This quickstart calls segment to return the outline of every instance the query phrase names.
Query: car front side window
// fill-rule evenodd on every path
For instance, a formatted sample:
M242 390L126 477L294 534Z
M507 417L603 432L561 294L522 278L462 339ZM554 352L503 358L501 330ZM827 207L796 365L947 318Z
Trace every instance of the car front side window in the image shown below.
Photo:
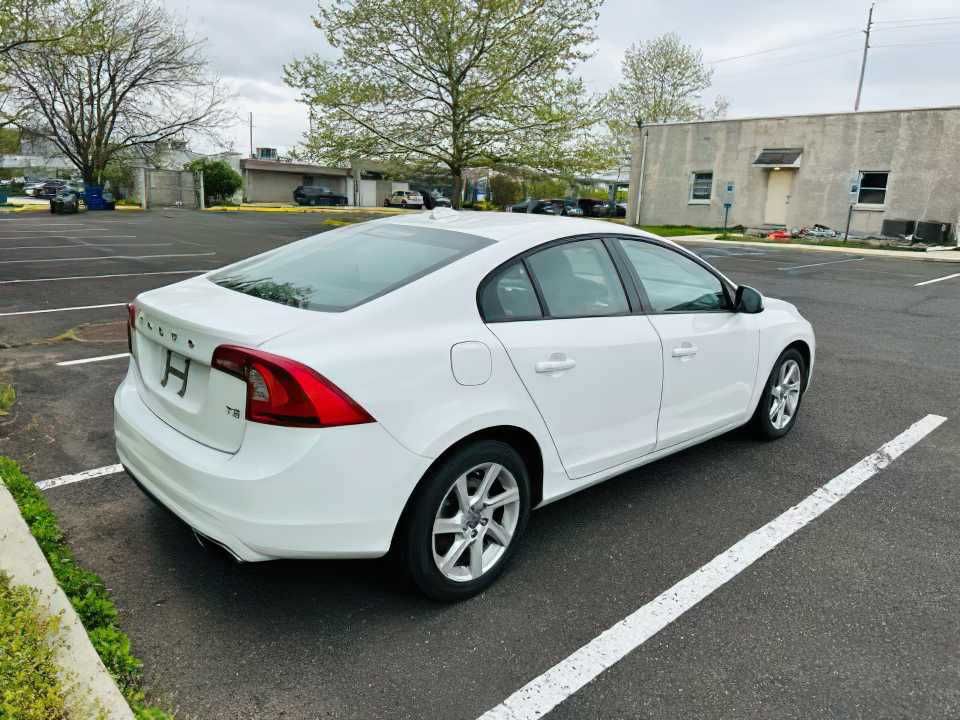
M657 313L686 313L731 310L731 305L727 293L720 279L708 270L680 253L648 242L619 238L618 241L646 293L651 311Z

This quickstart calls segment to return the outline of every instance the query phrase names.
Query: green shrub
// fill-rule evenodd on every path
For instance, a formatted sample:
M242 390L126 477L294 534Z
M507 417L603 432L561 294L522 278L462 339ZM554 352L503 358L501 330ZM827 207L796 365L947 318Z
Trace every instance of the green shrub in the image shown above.
M16 399L16 393L14 388L12 385L5 383L0 383L0 416L7 415L9 411Z
M60 720L68 717L64 690L59 679L55 655L58 644L59 618L45 616L39 606L36 590L23 586L13 586L8 575L0 571L0 718L14 720Z
M242 187L242 178L228 163L222 160L213 160L206 158L200 158L187 164L184 169L197 173L202 173L203 177L204 191L208 205L231 198Z
M101 579L95 574L77 565L54 516L42 494L13 460L0 456L0 479L14 497L27 524L50 565L58 582L71 602L90 637L92 643L133 710L136 717L142 720L171 720L172 716L160 709L146 705L141 685L141 663L131 652L129 639L117 625L117 611ZM0 720L7 720L4 714L0 705ZM9 718L19 720L21 716L13 713ZM50 715L52 720L60 716ZM0 681L0 690L5 686Z

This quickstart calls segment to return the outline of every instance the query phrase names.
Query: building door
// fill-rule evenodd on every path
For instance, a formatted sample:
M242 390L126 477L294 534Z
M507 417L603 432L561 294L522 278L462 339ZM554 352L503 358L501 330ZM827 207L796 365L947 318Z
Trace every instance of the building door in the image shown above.
M769 170L768 175L767 195L764 216L764 223L771 225L786 225L787 215L787 208L790 198L794 176L793 170Z
M377 184L376 180L364 180L362 179L358 181L359 189L359 200L356 204L362 207L373 207L379 205L377 194Z

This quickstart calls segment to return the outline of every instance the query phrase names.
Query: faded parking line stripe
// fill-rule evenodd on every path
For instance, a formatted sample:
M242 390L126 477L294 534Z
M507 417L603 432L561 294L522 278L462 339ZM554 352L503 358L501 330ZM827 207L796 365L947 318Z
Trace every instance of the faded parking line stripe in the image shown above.
M129 357L129 353L119 353L115 354L81 359L59 362L55 364L60 367L77 365L123 358Z
M844 263L863 260L862 256L853 258L831 261L794 266L777 268L780 270L793 270L826 265Z
M951 279L960 277L960 273L954 273L948 275L916 283L914 286L915 287L923 286Z
M60 258L38 259L0 260L0 264L35 263L49 262L86 261L99 261L111 259L121 259L130 260L156 258L187 257L212 256L216 254L215 252L207 252L203 253L158 254L152 255L124 255L102 256L93 256Z
M128 305L125 301L120 303L116 303L60 308L36 310L0 313L0 317L18 316L40 314L69 311L106 308L122 306Z
M82 242L82 247L90 247L94 248L99 247L109 248L118 247L152 247L169 246L174 243L123 243L99 244ZM52 249L67 249L74 250L78 249L77 244L62 244L60 245L36 246L22 246L6 247L0 246L0 251ZM71 239L71 236L62 236L66 239ZM137 237L135 236L117 236L120 237Z
M193 270L155 271L136 273L126 273L110 274L87 276L75 276L53 277L29 279L22 279L0 280L0 284L13 284L58 281L75 280L101 279L158 275L193 274L203 274L209 270L195 269Z
M74 474L62 476L36 483L36 486L41 490L46 490L57 487L99 477L120 473L124 471L123 465L116 464L84 471Z
M839 475L773 520L744 538L703 566L514 693L501 704L482 715L480 720L531 720L541 717L623 658L807 524L818 517L862 484L887 467L897 458L946 421L945 417L931 414L918 421L898 436Z

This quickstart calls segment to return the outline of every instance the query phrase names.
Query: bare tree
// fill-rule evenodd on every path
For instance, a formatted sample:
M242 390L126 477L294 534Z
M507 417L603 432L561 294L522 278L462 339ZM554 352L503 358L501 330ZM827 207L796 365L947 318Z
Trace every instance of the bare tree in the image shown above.
M166 139L196 131L214 133L225 122L224 95L218 82L209 76L201 41L191 38L163 8L151 0L115 0L101 7L96 0L65 0L58 6L53 33L61 33L61 41L41 46L24 45L10 52L13 92L21 116L18 124L26 131L49 140L76 165L86 182L98 182L110 160L133 150L147 149Z

